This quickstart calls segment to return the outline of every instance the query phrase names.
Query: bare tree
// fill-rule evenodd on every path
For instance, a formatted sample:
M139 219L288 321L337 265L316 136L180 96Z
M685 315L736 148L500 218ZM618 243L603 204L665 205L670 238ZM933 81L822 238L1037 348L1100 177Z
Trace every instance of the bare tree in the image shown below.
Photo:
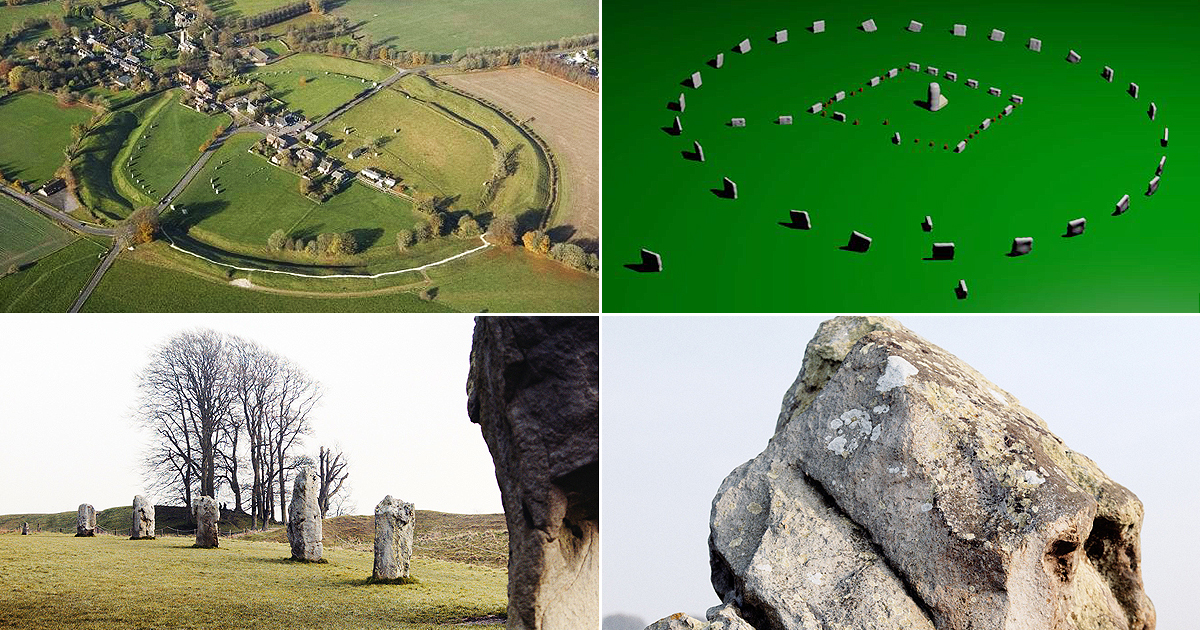
M270 462L275 472L273 476L278 483L278 491L281 521L286 520L287 498L287 472L295 467L291 452L299 445L303 435L310 433L309 416L322 397L322 387L299 367L286 360L281 360L275 375L275 406L267 421L267 433L271 451Z
M347 461L339 446L336 452L332 449L320 447L318 461L318 472L320 483L318 501L322 516L325 517L330 508L331 502L341 491L348 475L346 471Z

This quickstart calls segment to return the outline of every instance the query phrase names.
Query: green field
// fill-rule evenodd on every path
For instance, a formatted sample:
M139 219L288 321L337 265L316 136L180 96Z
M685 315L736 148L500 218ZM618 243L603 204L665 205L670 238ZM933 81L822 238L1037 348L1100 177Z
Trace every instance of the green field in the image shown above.
M82 150L72 163L72 169L78 181L78 196L83 205L91 209L96 213L114 219L124 218L140 203L141 199L123 173L113 167L126 158L130 149L125 145L157 108L164 105L169 96L164 95L140 100L125 108L111 112L84 138Z
M207 4L221 17L245 17L255 15L293 2L296 0L212 0Z
M877 2L811 7L802 5L730 12L715 3L607 3L608 68L605 116L603 151L606 162L605 311L923 312L928 311L1197 311L1200 288L1200 216L1191 210L1200 202L1200 152L1159 147L1165 125L1185 140L1196 134L1200 87L1185 78L1195 46L1191 26L1200 15L1197 3L1056 3L1053 8L1026 0L984 7L939 1L918 6ZM933 77L908 73L869 88L868 79L911 62L937 67L948 106L935 114L917 107ZM1014 92L1026 102L969 143L962 155L947 150L1007 103ZM644 246L663 255L664 272L642 275L625 268ZM848 114L849 123L805 113L810 104L831 98L840 89L854 95L827 108ZM677 113L666 107L681 91L687 96L681 136L663 133ZM868 253L840 251L854 229L875 239ZM812 230L783 228L790 208L810 211ZM934 241L956 243L954 261L927 261ZM1168 155L1160 192L1149 198L1143 195L1162 155ZM1033 253L1008 257L1013 237L1035 237ZM738 200L713 195L725 176L738 183ZM1087 218L1083 236L1063 238L1068 220ZM1125 193L1132 197L1129 213L1112 217L1115 202ZM705 163L684 158L695 140L703 143ZM752 39L752 52L740 56L729 48L746 36ZM704 78L699 90L680 84L697 69ZM970 298L958 301L953 288L961 278L968 283ZM767 36L788 27L791 41L774 45ZM827 33L813 34L805 28L818 18L828 21ZM726 64L718 70L704 62L723 50ZM967 38L950 35L953 23L968 24ZM856 26L871 17L880 28L869 34ZM1003 42L987 41L992 27L1007 31ZM1132 80L1142 87L1137 101L1124 92ZM1040 54L1025 47L1030 36L1044 41ZM1099 77L1106 64L1117 71L1112 84ZM921 34L905 31L910 19L925 23ZM797 117L791 127L773 123L785 113ZM1160 108L1155 122L1145 114L1151 100ZM1083 57L1078 65L1064 61L1071 48ZM731 117L746 117L746 128L728 127ZM919 227L926 214L935 222L931 234ZM978 92L964 86L968 77L981 81ZM986 96L990 86L1001 88L1004 98ZM658 41L652 55L638 44ZM889 140L898 131L903 139L898 147Z
M0 5L0 33L6 33L11 32L14 26L19 25L29 18L49 17L55 15L63 16L65 13L59 0L44 0L40 2L24 4L14 6Z
M217 549L196 549L193 539L174 537L135 541L116 536L77 538L70 534L41 534L27 536L0 534L0 576L7 585L0 608L0 625L15 628L94 628L113 629L179 626L171 620L184 620L188 628L378 628L382 622L390 627L425 628L447 627L463 619L504 613L506 606L507 572L497 568L434 559L416 552L412 560L412 575L419 582L405 585L367 585L373 562L372 552L333 547L325 549L322 564L294 563L287 544L223 539Z
M285 102L289 109L299 112L311 121L316 121L352 99L363 91L372 87L372 82L382 80L394 73L391 69L374 64L308 53L300 53L264 67L259 67L247 73L247 77L259 79L271 87L272 96Z
M67 312L85 285L98 265L106 248L88 239L80 239L67 246L39 260L34 264L15 274L0 278L0 312Z
M0 273L6 272L13 265L20 266L36 260L62 248L73 240L74 236L48 219L7 196L0 196Z
M139 125L131 132L130 139L116 156L113 179L125 198L137 205L152 205L169 192L200 157L199 146L211 138L217 128L230 122L229 116L223 113L214 115L202 114L179 104L180 91L172 90L163 94L140 116Z
M337 3L331 15L346 17L353 24L362 23L361 31L373 37L376 42L407 50L446 52L462 49L540 42L599 31L599 3L594 0L448 0L436 2L425 0L348 0Z
M263 137L257 134L239 133L227 140L177 199L175 205L189 212L185 217L179 209L169 214L175 227L185 226L192 237L223 249L250 255L264 256L268 236L277 229L283 229L293 238L311 239L324 232L350 232L358 238L361 246L368 248L394 249L395 232L414 226L418 219L408 201L354 182L324 203L318 203L299 193L299 176L274 165L261 156L250 153L246 149ZM214 192L210 179L222 188L219 194Z
M351 109L324 129L336 139L346 140L338 149L338 155L351 169L378 168L397 176L407 185L439 197L458 197L453 207L469 209L476 213L480 208L482 183L489 178L493 159L492 145L482 133L415 99L407 98L396 90L383 90ZM349 152L365 145L377 138L385 138L378 158L371 150L352 160L348 159ZM351 134L344 134L343 128L352 128Z
M8 180L20 179L35 188L51 178L66 159L63 149L71 143L71 125L87 123L93 112L84 106L60 107L52 95L26 91L0 99L0 129L5 130L0 136L0 170Z
M593 313L599 311L599 282L597 277L567 268L546 258L531 254L519 248L491 248L472 257L429 269L427 273L437 290L437 302L462 312L558 312Z

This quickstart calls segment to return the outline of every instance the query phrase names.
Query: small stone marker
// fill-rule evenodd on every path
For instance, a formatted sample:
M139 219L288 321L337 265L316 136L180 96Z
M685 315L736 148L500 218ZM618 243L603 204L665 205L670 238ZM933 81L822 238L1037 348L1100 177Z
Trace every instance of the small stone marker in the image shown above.
M955 24L953 27L953 35L956 36L965 37L967 28L965 24Z
M730 124L733 127L746 127L746 118L732 118Z
M964 139L956 145L955 150L956 153L960 153L964 151L966 147L967 143Z
M819 20L813 22L812 29L814 33L824 33L826 24L825 20Z
M1017 256L1029 254L1031 252L1033 244L1033 237L1018 237L1013 240L1010 256Z
M834 96L834 101L841 101L845 99L846 97L846 92L844 91L838 91Z
M410 577L410 568L415 517L414 505L387 495L375 508L375 529L373 578L377 580L391 580Z
M694 89L699 88L702 84L702 80L701 73L698 71L692 74L690 79L691 85Z
M916 21L910 21L910 23L907 30L911 32L917 33L921 32L923 27L923 23Z
M967 79L966 82L967 87L975 89L979 88L979 82L974 79Z
M155 539L155 508L144 496L138 495L133 498L131 521L131 539L135 540L142 539Z
M1070 50L1066 58L1069 63L1079 63L1081 60L1081 56L1073 50Z
M820 102L813 104L809 109L810 113L816 114L823 110L824 104Z
M947 71L945 74L945 77L952 82L957 81L957 76L958 76L956 72Z
M682 132L682 127L681 122L679 116L675 116L673 122L672 127L675 133L678 134Z
M733 199L737 199L738 194L737 189L737 184L727 177L723 177L723 191L726 196Z
M989 36L990 41L1002 42L1005 36L1005 32L997 29L993 29Z
M1103 79L1111 83L1113 81L1114 73L1113 69L1108 66L1104 66L1101 74Z
M1155 176L1150 180L1146 194L1146 196L1150 196L1156 193L1160 182L1161 176Z
M22 535L29 535L29 526L28 522L23 522L22 527Z
M1036 52L1041 52L1042 43L1040 39L1034 38L1030 38L1028 43L1028 47L1031 51Z
M741 41L737 46L737 51L743 54L748 53L751 49L751 44L748 38Z
M895 132L893 136L892 140L894 144L898 144L897 145L901 143L901 136L899 132Z
M806 230L811 229L811 223L809 213L806 211L794 210L795 209L789 211L790 217L790 226L798 229L802 229Z
M868 19L862 23L862 27L864 31L869 33L877 31L877 27L873 19Z
M967 299L968 295L968 290L967 285L964 278L960 280L955 290L957 298L961 300Z
M940 85L936 82L931 82L928 87L927 103L930 110L935 112L945 107L948 103L948 99L941 94Z
M1147 112L1150 120L1154 120L1156 116L1157 110L1156 104L1152 101Z
M874 87L879 85L881 81L881 77L875 76L877 77L873 77L868 81L869 86Z
M953 260L954 256L955 246L954 242L940 243L935 242L932 246L932 259L937 260Z
M1129 85L1128 93L1137 100L1139 92L1139 88L1138 84L1131 82Z
M793 125L793 117L790 115L780 115L777 122L780 125Z
M1013 112L1014 108L1014 106L1010 104L1004 108L1003 113L1005 115L1009 115Z
M1165 165L1166 156L1162 156L1156 170L1155 175L1161 175L1164 169Z
M1023 102L1023 97L1019 95L1014 94L1010 96L1010 100L1015 104L1022 104Z
M930 66L926 68L926 73L930 75L937 76L939 73L939 68Z
M988 129L989 128L992 121L990 118L985 118L981 124L980 128L984 130Z
M724 61L724 53L722 52L717 54L715 61L715 67L719 69L722 68Z
M685 111L686 105L686 101L684 93L680 93L677 100L678 111L682 112Z
M1065 236L1071 237L1083 234L1086 224L1086 218L1080 218L1068 222Z
M1001 89L994 87L988 88L988 94L992 96L997 97L1001 96Z
M910 62L907 66L909 70L914 71L919 71L921 67L920 64Z
M213 497L201 496L194 501L193 508L196 525L196 547L205 548L217 548L219 545L217 524L219 519L219 506Z
M834 111L833 114L833 120L840 122L846 122L846 116L843 112Z
M1127 193L1116 203L1116 209L1113 215L1119 215L1124 213L1128 211L1130 202L1130 197Z
M852 233L845 249L852 251L863 253L868 251L872 241L871 238L857 231L852 231Z
M78 507L77 516L77 532L76 537L88 537L95 536L96 524L96 519L94 507L89 504L82 504Z
M933 223L932 219L930 215L926 215L921 225L924 232L931 232L933 228Z
M1161 147L1168 147L1169 135L1169 129L1164 126L1164 132L1163 137L1161 141Z
M694 141L694 152L697 158L697 161L704 162L705 158L702 146L698 141Z
M322 517L319 504L320 481L317 473L310 465L297 472L293 488L292 498L289 505L287 531L293 559L312 562L321 560L323 549Z
M898 68L893 68L888 71L886 76L889 78L894 78L898 76L898 72L899 72Z
M785 29L776 32L775 37L775 43L779 44L784 43L788 41L788 31Z

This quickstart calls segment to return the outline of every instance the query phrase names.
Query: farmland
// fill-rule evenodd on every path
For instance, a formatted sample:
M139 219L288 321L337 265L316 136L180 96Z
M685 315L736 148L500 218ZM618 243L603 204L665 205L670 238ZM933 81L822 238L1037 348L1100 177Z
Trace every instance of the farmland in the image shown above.
M485 72L445 75L440 78L450 84L498 105L512 112L521 120L533 119L528 123L551 147L561 170L562 199L550 225L561 226L562 237L596 243L599 238L599 97L595 93L529 68L513 68Z
M212 0L208 4L220 17L243 17L255 15L290 3L296 0Z
M120 172L114 170L124 147L156 102L153 98L140 100L127 107L110 113L83 139L81 152L71 164L78 181L78 194L80 201L97 215L117 219L127 216L134 208L134 203L126 195L133 196L129 183L113 176Z
M594 276L567 268L546 258L532 254L520 248L490 248L472 258L457 261L429 269L427 273L437 290L437 303L465 312L599 312L599 294L598 279Z
M372 87L372 82L382 80L394 73L388 68L373 64L306 53L300 53L266 66L254 69L247 76L261 81L269 86L273 96L286 103L289 109L299 112L312 121L320 119L364 90Z
M11 32L14 26L23 23L26 19L47 17L56 15L60 16L65 15L61 2L57 0L43 0L40 2L23 4L14 6L0 5L0 33L6 33Z
M54 253L43 258L19 272L0 279L0 312L66 312L97 266L106 248L88 239L79 239Z
M61 107L52 95L34 92L22 92L0 99L0 126L4 131L0 136L0 170L8 180L19 179L36 187L50 179L66 159L62 150L71 143L71 125L86 123L92 117L92 111L83 106Z
M73 236L41 215L23 206L7 196L0 196L0 274L6 271L12 266L20 266L36 260L62 248L73 240Z

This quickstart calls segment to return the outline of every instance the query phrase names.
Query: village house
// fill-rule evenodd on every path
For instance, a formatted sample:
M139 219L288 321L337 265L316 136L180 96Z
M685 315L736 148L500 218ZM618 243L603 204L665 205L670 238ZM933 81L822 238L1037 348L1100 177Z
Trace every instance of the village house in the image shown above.
M311 149L304 148L297 151L296 154L299 159L307 163L316 162L317 160L317 155Z
M305 131L303 135L305 141L311 143L315 143L319 141L319 135L311 131Z
M196 21L196 15L191 12L180 11L174 14L174 25L178 28L186 28Z
M348 155L348 159L355 159L359 156L366 152L366 147L360 147L351 151L350 151Z
M270 159L273 164L280 165L285 158L291 158L291 153L292 153L290 149L283 149Z
M121 75L114 78L112 80L114 84L121 88L129 88L132 84L133 80L131 76L126 74L127 75Z
M196 77L195 77L188 73L181 70L182 71L178 71L177 76L178 81L182 84L190 86L196 81Z
M331 181L335 184L340 184L349 176L349 172L344 169L338 169L334 170L330 176Z
M47 197L61 191L65 186L64 179L58 178L47 182L36 192L39 194Z
M397 183L396 179L390 176L385 176L380 179L380 183L381 187L390 189L395 187Z
M267 136L267 144L277 149L282 149L286 148L292 144L292 137L285 135L279 135L271 134Z
M198 93L207 94L211 91L211 87L205 80L201 79L197 79L193 84L193 86Z
M337 162L331 158L327 157L322 160L317 169L320 174L327 175L337 167Z
M255 46L252 46L242 50L243 56L257 66L265 66L274 56L274 55Z
M371 169L363 169L358 173L373 183L380 179L380 174L375 171Z

